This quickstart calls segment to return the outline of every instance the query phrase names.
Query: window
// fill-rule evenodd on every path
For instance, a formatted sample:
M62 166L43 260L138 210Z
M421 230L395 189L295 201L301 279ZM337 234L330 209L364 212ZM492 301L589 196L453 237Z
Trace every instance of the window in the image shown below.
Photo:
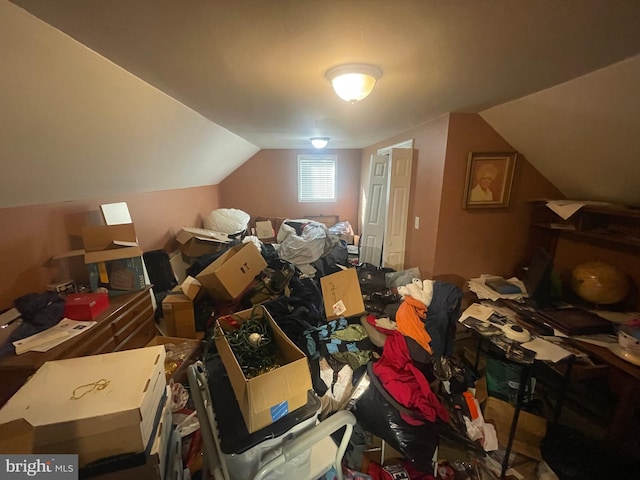
M336 170L337 156L333 155L298 155L298 198L299 202L332 202L336 201Z

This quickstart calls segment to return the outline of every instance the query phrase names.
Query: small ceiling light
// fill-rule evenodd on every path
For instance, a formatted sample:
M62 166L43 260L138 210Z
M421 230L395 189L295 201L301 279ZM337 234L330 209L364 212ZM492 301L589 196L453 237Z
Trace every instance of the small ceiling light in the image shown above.
M326 147L328 143L329 139L328 137L311 137L310 140L313 146L318 149L321 149Z
M329 70L325 75L331 82L335 92L339 97L348 102L354 103L367 97L371 92L376 82L382 76L382 71L378 68L372 65L364 64L348 64L335 67Z

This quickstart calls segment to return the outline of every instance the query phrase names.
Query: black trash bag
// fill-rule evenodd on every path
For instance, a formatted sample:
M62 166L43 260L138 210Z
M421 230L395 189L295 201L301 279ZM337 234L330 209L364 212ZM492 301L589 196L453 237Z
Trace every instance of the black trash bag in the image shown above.
M397 289L392 289L386 288L383 290L363 294L363 301L367 312L378 314L380 316L386 316L386 306L395 303L401 303L402 297L397 293Z
M442 427L441 422L426 422L421 425L411 425L403 420L398 409L389 402L371 382L366 389L358 398L351 409L356 418L358 423L364 430L373 434L386 441L393 448L410 460L414 468L419 471L433 474L432 460L439 440L439 433Z
M316 272L315 278L318 279L324 276L341 271L340 265L345 267L349 267L347 245L344 240L339 240L333 248L328 252L310 265L315 268Z
M224 246L222 249L214 253L207 254L197 257L194 261L191 266L186 269L186 274L189 276L195 277L233 246L239 244L239 241L232 241Z
M363 294L368 294L385 290L386 286L385 274L396 270L385 267L377 267L374 265L367 263L361 263L356 268L358 274L358 278L361 290Z
M12 342L25 338L45 330L55 325L64 318L64 308L65 300L55 292L46 292L44 293L30 293L20 297L14 301L14 306L21 314L23 321L11 334L6 341L0 348L0 354L14 352Z

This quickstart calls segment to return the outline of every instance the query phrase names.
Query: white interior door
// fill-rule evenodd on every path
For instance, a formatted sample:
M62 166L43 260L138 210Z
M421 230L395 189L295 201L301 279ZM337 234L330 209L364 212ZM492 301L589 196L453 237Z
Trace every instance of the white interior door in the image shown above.
M387 211L388 195L387 197L389 177L389 155L372 155L371 159L369 185L367 192L365 211L365 216L363 224L363 232L361 239L359 261L363 263L369 263L377 266L381 266L383 244Z
M390 167L387 215L382 260L382 266L392 268L397 271L401 271L405 269L404 265L410 188L412 169L413 149L395 149L391 150L389 163Z

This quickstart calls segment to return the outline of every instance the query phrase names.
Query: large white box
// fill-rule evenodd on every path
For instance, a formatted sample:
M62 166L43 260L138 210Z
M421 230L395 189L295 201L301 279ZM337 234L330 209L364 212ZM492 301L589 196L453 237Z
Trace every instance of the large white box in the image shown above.
M99 355L45 362L5 405L0 411L0 425L23 417L32 431L32 443L24 453L57 453L78 454L80 467L97 460L120 454L144 452L151 444L161 400L165 396L166 381L164 372L165 350L163 345Z
M168 385L166 388L166 400L162 408L161 416L149 451L146 456L144 464L128 468L113 471L95 476L87 473L87 478L91 478L94 480L164 480L167 467L167 459L169 452L170 442L173 429L172 421L171 402L171 389Z

